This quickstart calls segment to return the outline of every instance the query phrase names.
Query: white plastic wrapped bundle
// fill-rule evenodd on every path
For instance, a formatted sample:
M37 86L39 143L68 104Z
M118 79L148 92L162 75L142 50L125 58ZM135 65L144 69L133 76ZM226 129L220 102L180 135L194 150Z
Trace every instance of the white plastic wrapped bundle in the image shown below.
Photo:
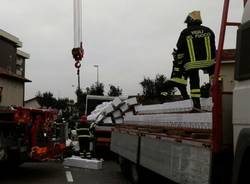
M106 117L103 119L103 123L106 124L112 124L113 122L111 117Z
M120 118L115 119L115 124L122 124L124 121L122 117Z
M113 106L116 108L122 104L122 102L120 98L118 97L116 97L112 102Z
M124 121L125 123L142 125L149 125L154 126L152 125L159 126L171 127L182 128L187 128L208 129L212 129L212 113L206 112L208 113L193 113L173 114L162 114L142 115L133 115L129 114L128 116L124 116Z
M136 97L132 97L134 98L130 98L125 101L129 106L136 105L138 103Z
M96 121L98 117L102 114L102 116L106 115L106 111L109 112L111 110L112 112L112 109L109 108L112 108L111 104L111 102L103 102L103 103L97 106L96 107L94 111L92 111L90 115L89 114L87 118L89 122L90 121ZM111 107L109 107L110 105Z
M119 108L123 113L127 111L129 108L129 106L127 102L124 103L124 104L119 107Z
M96 107L94 111L92 111L90 115L87 117L88 121L96 121L94 122L98 123L102 122L106 117L112 116L111 115L112 112L113 118L117 119L118 118L122 118L123 114L128 110L130 106L136 103L137 103L136 98L132 98L131 100L126 98L117 97L112 101L108 102L104 102ZM123 122L123 119L119 121L119 123ZM107 121L111 122L108 120L107 120Z
M202 98L200 99L201 105L202 110L208 111L212 111L213 104L211 96L210 98Z
M191 99L187 100L179 101L164 103L164 104L146 105L141 105L135 106L135 110L137 114L154 114L167 113L184 112L188 112L192 110L193 108L193 103ZM213 107L212 98L201 98L201 109L205 111L212 111L212 105Z
M166 113L183 112L187 112L192 110L193 106L192 100L183 100L185 101L180 101L170 102L162 104L150 105L136 106L135 111L139 114L153 114Z
M112 114L114 118L117 118L122 117L122 114L120 110L117 110L112 113Z
M76 156L71 156L73 157L65 158L63 164L63 165L72 167L76 167L90 169L96 169L94 170L102 169L103 165L103 160L91 159L84 159L80 157Z

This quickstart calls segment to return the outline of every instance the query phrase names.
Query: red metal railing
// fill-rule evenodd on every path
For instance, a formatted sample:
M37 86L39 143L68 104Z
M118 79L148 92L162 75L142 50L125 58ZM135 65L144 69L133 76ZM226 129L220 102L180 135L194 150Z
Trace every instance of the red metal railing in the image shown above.
M216 58L215 73L212 88L213 104L214 102L213 111L213 133L212 131L213 137L213 152L220 152L222 145L222 92L220 86L220 73L221 63L224 45L225 36L226 26L239 26L240 24L241 23L233 22L227 22L229 8L229 4L230 0L224 0L224 4L223 8L221 24L220 31L219 41L218 45ZM243 0L244 5L246 4L247 0Z

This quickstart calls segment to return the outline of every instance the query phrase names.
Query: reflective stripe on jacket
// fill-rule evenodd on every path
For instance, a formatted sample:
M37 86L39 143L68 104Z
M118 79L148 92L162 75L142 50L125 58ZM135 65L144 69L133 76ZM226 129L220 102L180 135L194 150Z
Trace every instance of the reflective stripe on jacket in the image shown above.
M90 136L89 127L91 125L85 124L87 125L79 124L76 130L77 132L78 139L80 137L92 137Z
M183 67L183 63L181 59L182 59L183 56L180 56L178 53L177 58L178 58L179 56L180 60L174 60L173 63L173 67L172 71L171 78L170 80L177 83L186 85L187 83L187 79L185 75L185 71Z

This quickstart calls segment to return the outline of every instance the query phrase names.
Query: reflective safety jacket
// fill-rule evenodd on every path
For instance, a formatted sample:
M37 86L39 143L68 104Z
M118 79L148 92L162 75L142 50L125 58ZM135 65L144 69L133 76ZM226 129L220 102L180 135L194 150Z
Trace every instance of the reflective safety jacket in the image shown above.
M90 124L85 123L87 124L85 124L82 123L78 124L77 130L76 128L78 138L82 138L85 137L86 138L90 138L91 137L89 129L90 125Z
M182 53L183 55L183 61L184 67L186 71L190 70L195 69L205 68L213 65L215 61L216 48L215 45L215 36L212 30L207 27L200 25L192 25L182 31L179 38L177 43L177 47L178 53Z

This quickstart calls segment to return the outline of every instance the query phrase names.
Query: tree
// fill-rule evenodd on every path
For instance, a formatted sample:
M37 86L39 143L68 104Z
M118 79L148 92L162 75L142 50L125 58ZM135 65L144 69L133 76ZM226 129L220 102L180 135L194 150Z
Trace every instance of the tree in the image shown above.
M160 96L161 94L161 92L165 92L167 89L166 90L166 85L165 85L167 80L165 76L163 75L157 74L154 82L155 86L155 94L156 96Z
M144 80L141 82L140 83L143 89L143 95L147 97L154 96L155 92L155 88L154 81L149 78L150 77L146 78L144 76Z
M48 107L55 108L56 106L56 104L57 100L53 97L53 93L49 92L44 92L43 94L39 91L36 96L37 100L38 98L38 103L43 107L50 108Z
M68 105L70 101L68 98L59 98L57 99L56 108L59 109L63 110L67 109Z
M173 97L175 90L171 85L169 85L167 78L163 75L157 74L154 80L153 80L148 77L144 77L144 80L141 82L140 83L143 89L143 94L144 96L142 104L149 104L160 103L171 100ZM166 96L162 96L161 93L162 92L167 92L168 95Z
M118 96L122 95L122 89L119 88L119 86L115 87L114 85L109 85L110 87L108 94L108 96Z
M92 84L91 86L86 88L86 92L84 92L80 89L78 89L76 90L77 100L76 106L79 112L79 115L81 115L85 113L85 109L87 108L87 114L88 114L93 110L94 110L97 105L100 104L100 101L90 101L92 102L88 104L88 107L86 107L86 96L89 95L96 95L103 96L104 94L104 87L103 83L95 83L97 84Z
M87 94L94 95L98 95L103 96L104 94L104 84L102 83L95 83L97 84L92 84L91 87L88 87L86 88Z

